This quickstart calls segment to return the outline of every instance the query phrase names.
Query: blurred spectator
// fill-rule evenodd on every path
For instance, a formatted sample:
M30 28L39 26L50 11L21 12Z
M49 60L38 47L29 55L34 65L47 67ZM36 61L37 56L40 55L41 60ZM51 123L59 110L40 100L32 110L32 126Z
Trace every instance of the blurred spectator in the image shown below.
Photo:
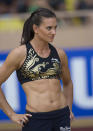
M50 9L51 8L48 3L47 0L32 0L31 3L29 10L31 12L35 11L37 8L42 7Z
M27 12L30 4L31 0L0 0L0 12L1 14L10 13L20 13Z
M65 0L47 0L47 1L51 8L53 8L55 10L65 10L66 6L65 8Z
M17 9L12 6L15 4L15 1L11 0L0 0L0 13L11 13L9 12L13 11L16 12L14 11Z
M86 10L93 9L93 0L79 0L77 3L76 9L79 10ZM88 23L90 20L91 19L87 16L83 16L79 17L80 20L83 25Z
M83 9L87 9L87 2L86 4L85 0L82 0L78 1L78 3L76 9L83 10Z
M59 11L64 10L65 10L65 0L33 0L30 7L30 12L34 11L36 9L39 7L43 7L54 10L61 10Z
M93 9L93 0L79 0L77 4L76 10L77 9L81 10L88 9Z
M93 9L93 0L85 0L87 4L87 9Z
M28 12L31 2L31 0L16 0L18 1L17 4L17 12L21 13Z

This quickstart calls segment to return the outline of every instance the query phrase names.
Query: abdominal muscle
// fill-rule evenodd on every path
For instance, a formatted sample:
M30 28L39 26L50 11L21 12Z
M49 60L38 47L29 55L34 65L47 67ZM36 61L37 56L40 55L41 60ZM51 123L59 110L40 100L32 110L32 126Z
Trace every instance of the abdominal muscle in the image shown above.
M43 80L38 80L24 83L22 86L26 95L27 99L26 111L27 110L33 112L46 112L59 109L64 108L66 106L67 106L65 97L63 93L60 85L60 81L56 79L41 79Z

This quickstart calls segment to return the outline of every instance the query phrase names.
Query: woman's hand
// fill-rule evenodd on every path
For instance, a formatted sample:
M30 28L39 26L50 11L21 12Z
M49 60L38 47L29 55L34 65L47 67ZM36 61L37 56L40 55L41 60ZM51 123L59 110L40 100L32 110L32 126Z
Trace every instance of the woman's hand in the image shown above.
M32 115L30 114L13 114L10 119L14 122L20 125L20 126L24 126L24 124L28 122L28 117L32 117Z
M71 121L75 119L74 114L73 115L72 111L70 111L70 119Z

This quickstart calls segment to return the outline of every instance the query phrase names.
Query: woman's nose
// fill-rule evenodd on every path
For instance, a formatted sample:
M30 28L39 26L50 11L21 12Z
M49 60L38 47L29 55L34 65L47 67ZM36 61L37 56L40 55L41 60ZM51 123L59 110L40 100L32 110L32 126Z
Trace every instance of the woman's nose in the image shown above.
M54 35L56 34L56 30L54 28L52 31L53 36Z

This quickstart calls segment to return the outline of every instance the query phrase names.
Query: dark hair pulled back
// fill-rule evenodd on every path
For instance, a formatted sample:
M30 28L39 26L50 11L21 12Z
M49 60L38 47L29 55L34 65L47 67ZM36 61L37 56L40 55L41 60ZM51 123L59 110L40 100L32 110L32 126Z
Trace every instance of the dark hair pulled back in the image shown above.
M25 21L23 28L22 36L21 41L21 45L26 44L29 42L31 41L29 40L32 40L34 36L33 25L34 24L38 26L40 26L41 22L42 22L42 18L45 17L46 18L50 18L55 17L56 18L55 12L54 14L51 10L44 8L38 8L37 10L33 12L29 18Z

